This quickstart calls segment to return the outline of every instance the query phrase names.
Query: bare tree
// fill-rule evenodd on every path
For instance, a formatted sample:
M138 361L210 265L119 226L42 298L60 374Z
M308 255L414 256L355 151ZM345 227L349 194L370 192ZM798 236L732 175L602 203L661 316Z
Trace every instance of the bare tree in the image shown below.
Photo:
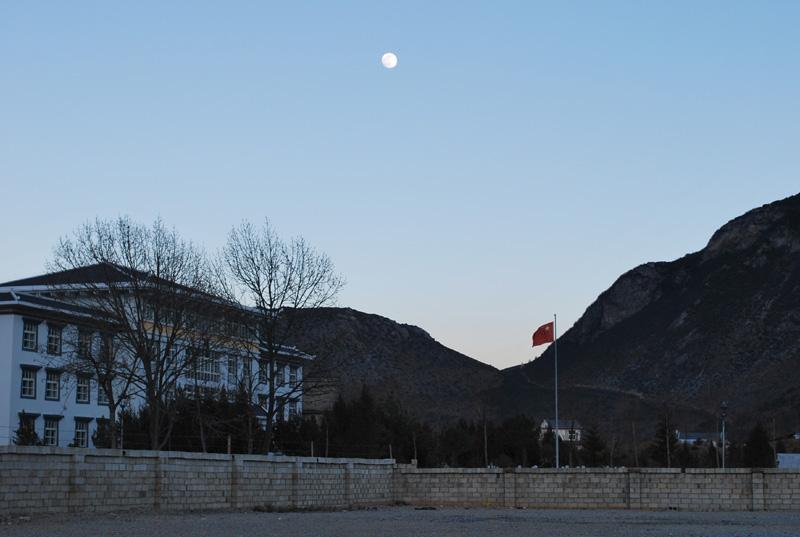
M95 334L99 334L104 343L96 347L78 340L73 355L75 367L94 374L108 397L111 424L114 428L116 407L129 396L140 396L148 408L150 422L150 441L152 449L162 449L172 424L169 406L178 381L188 371L203 348L208 346L208 337L215 325L214 308L218 303L213 294L212 279L203 249L182 239L174 229L168 229L159 218L150 228L136 223L126 216L112 221L97 220L84 224L69 237L61 239L54 249L54 259L48 264L52 285L51 293L87 310Z
M280 239L269 221L265 220L263 226L258 228L245 221L230 232L218 265L220 279L230 301L244 304L255 313L255 322L247 325L251 331L251 339L257 342L257 348L248 348L259 364L258 371L253 371L246 380L253 398L258 390L263 399L257 402L264 415L266 430L266 451L270 449L273 425L280 414L303 394L310 391L326 378L326 369L315 362L316 378L308 373L310 369L291 366L286 380L286 364L298 364L308 357L290 344L300 328L302 316L293 314L299 310L333 305L338 293L345 284L344 279L335 272L333 264L326 255L318 253L301 238L294 238L287 242Z

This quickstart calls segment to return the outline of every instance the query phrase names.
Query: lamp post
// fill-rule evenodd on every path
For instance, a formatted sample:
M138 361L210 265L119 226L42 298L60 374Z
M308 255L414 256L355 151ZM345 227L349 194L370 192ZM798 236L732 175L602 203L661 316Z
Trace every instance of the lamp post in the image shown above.
M728 407L727 403L723 401L721 404L722 424L722 468L725 469L725 453L726 449L725 432L725 423L726 411Z

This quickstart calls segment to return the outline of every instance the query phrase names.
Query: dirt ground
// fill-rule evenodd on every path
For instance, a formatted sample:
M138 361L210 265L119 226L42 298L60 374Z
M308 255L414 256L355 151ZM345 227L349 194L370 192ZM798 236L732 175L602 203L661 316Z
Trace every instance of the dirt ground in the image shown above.
M716 536L759 537L800 536L800 512L734 512L529 510L498 508L436 508L394 507L371 510L275 513L230 511L166 513L145 512L85 515L33 516L28 520L17 517L4 519L0 529L0 536L21 536L102 537L110 536L163 537L246 537L278 536L288 537L489 536L598 536Z

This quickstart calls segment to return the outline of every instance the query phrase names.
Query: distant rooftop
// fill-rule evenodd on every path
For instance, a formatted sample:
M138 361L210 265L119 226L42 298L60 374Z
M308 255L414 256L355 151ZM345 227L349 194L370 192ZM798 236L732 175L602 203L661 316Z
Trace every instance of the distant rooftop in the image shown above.
M546 427L547 426L560 429L581 429L582 427L578 421L574 420L564 420L560 419L556 421L555 419L545 419L542 425Z

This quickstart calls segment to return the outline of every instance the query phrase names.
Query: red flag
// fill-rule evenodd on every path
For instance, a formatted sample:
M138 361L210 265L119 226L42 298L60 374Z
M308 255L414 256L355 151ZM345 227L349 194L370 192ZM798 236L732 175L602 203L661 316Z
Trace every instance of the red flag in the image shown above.
M550 322L540 327L534 332L533 337L533 346L549 343L554 341L554 323Z

